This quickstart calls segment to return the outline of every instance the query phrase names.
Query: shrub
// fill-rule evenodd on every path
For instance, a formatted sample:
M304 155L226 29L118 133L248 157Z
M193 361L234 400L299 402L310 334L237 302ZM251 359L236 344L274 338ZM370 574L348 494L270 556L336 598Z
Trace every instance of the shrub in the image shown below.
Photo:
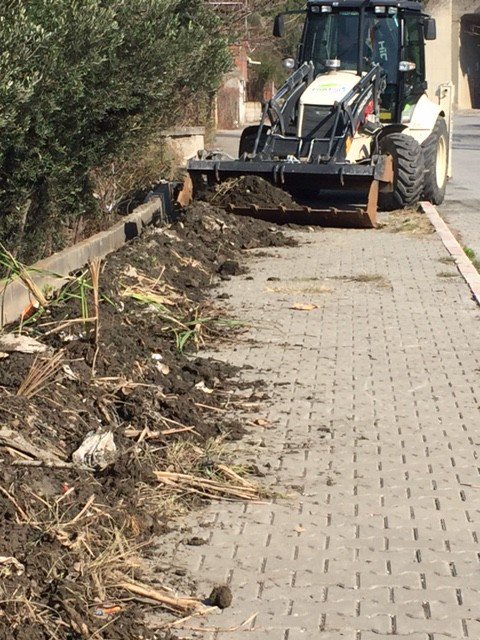
M138 150L152 131L179 121L187 104L202 109L229 65L228 47L215 15L205 4L196 0L32 0L6 0L0 8L0 221L0 241L27 259L34 259L63 245L70 229L82 218L98 211L92 192L90 177L92 170L107 165L116 158Z

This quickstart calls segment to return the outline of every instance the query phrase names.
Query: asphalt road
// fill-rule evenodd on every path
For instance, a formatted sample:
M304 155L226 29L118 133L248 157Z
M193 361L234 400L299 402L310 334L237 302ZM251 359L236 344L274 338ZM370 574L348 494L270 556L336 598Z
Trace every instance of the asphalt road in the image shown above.
M454 231L459 232L463 246L472 248L480 258L480 110L468 112L463 112L456 115L454 121L453 150L453 176L448 187L446 200L443 206L439 207L439 211Z
M215 140L215 144L216 148L228 154L234 158L238 158L238 150L241 133L242 129L236 130L223 130L218 131Z

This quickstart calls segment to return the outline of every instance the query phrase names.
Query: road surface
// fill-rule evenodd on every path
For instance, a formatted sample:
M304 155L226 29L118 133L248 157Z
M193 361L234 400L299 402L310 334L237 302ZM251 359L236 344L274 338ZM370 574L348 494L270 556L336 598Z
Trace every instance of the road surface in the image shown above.
M456 114L454 121L453 150L453 177L448 187L446 200L443 206L438 208L442 215L452 229L459 233L463 246L473 249L478 257L480 257L480 110Z

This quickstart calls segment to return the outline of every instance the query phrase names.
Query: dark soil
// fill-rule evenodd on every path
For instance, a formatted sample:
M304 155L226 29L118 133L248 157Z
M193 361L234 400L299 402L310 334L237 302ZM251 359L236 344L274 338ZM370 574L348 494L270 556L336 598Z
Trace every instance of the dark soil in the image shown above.
M255 176L246 176L222 184L207 197L211 202L222 207L231 204L240 207L249 207L253 205L268 208L275 208L279 206L283 206L287 208L301 208L288 193L272 185L263 179Z
M269 223L244 217L238 218L206 203L198 202L182 213L178 221L166 228L152 229L107 259L101 268L98 336L93 323L82 320L96 315L88 269L83 279L75 279L49 307L21 329L51 348L51 354L37 358L16 352L0 363L0 426L11 429L35 446L66 463L65 467L30 466L39 460L0 445L0 556L12 557L21 565L0 564L0 640L37 640L95 638L99 639L166 638L170 636L144 628L144 604L133 601L114 584L116 573L142 578L123 555L125 547L133 548L168 529L170 521L161 505L140 499L144 487L157 487L154 470L165 468L165 449L175 441L189 437L200 445L214 436L241 437L242 425L224 413L206 407L222 407L238 388L233 367L198 355L201 346L236 337L226 309L213 306L209 292L220 279L243 273L241 250L293 243ZM118 455L115 462L102 471L78 470L70 465L71 457L88 433L100 427L113 432ZM16 395L28 375L60 352L64 355L52 375L28 395ZM80 309L82 296L89 308Z

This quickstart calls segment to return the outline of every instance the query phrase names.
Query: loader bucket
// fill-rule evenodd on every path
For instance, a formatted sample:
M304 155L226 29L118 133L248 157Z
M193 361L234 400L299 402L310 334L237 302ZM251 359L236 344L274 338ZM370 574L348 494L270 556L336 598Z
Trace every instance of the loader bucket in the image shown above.
M276 222L296 222L300 224L311 224L328 227L372 228L376 226L378 198L380 189L387 191L393 189L393 167L391 157L384 155L373 156L371 164L345 164L329 163L323 164L269 161L265 160L199 159L189 161L187 168L195 188L203 184L212 186L230 179L248 175L260 177L290 193L297 193L303 190L336 190L343 193L344 190L368 192L368 199L364 206L351 206L347 209L306 207L288 209L284 207L267 208L255 207L236 207L234 202L228 205L228 210L241 215L248 215L260 217Z

